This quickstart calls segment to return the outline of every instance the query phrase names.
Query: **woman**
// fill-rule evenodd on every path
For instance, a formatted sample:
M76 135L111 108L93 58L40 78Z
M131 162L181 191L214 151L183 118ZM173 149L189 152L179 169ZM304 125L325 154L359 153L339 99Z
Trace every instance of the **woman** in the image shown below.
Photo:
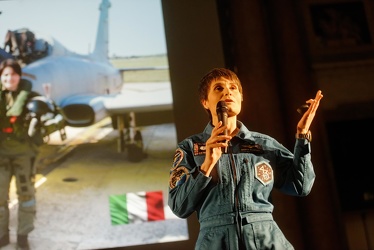
M323 95L319 90L315 98L307 101L309 107L303 115L296 128L296 141L293 153L269 136L256 132L250 131L236 118L241 110L241 105L243 98L242 86L236 74L228 69L216 68L207 73L200 81L199 90L199 96L201 103L208 113L210 118L210 122L202 133L190 136L178 144L170 174L169 189L169 206L176 215L182 218L186 218L196 211L200 224L200 230L195 249L263 249L293 249L292 245L286 238L272 217L273 205L270 200L270 193L274 187L284 193L295 196L308 196L314 182L315 176L310 153L311 134L309 129ZM224 127L217 113L217 104L223 101L227 108L227 120Z
M13 175L15 177L18 199L18 214L17 245L18 249L29 249L28 239L28 235L34 228L34 219L36 211L35 189L34 185L35 179L35 171L34 160L36 156L36 150L27 133L27 122L25 118L27 113L26 109L26 105L31 93L31 83L21 78L22 73L20 65L14 59L6 59L0 63L0 75L1 79L0 88L0 247L4 246L9 244L9 209L8 204L10 183Z

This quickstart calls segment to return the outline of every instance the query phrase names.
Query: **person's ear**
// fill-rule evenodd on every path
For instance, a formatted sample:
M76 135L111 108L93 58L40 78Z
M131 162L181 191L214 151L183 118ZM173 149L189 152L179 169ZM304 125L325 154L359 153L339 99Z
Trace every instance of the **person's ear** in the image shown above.
M207 100L201 100L201 103L205 109L209 109L207 104Z

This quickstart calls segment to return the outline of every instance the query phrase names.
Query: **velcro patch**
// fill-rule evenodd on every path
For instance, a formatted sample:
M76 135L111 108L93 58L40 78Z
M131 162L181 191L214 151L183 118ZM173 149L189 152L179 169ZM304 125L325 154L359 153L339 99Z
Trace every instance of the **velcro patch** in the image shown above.
M201 142L199 143L194 143L193 147L194 151L194 155L196 156L197 155L205 155L206 153L206 148L205 143Z
M267 185L273 181L273 171L271 167L267 162L263 161L261 161L255 165L255 176L259 181L265 185Z
M175 152L173 162L173 169L177 167L178 165L179 167L179 165L182 160L184 156L184 154L182 150L178 148Z
M188 179L190 174L187 168L183 166L182 166L172 169L169 180L169 185L170 189L172 189L177 186L179 186L186 182Z
M243 144L242 146L241 144L240 151L242 153L252 153L257 155L259 154L263 154L264 152L264 151L261 145L257 144Z

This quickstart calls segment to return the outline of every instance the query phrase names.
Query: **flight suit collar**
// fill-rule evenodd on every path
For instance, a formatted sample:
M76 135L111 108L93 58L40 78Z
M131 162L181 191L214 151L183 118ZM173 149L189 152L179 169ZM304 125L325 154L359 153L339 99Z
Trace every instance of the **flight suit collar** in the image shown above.
M243 140L249 140L254 142L255 140L253 136L251 131L249 131L245 125L240 121L238 119L237 124L237 128L239 128L239 132L234 136L237 137L238 137ZM205 128L204 130L204 134L209 138L211 134L214 127L210 121Z

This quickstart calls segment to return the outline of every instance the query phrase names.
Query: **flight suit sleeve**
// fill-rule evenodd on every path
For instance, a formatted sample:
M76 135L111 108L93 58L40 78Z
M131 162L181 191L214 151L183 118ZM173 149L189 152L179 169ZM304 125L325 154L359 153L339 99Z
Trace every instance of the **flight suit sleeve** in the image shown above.
M191 149L191 145L187 146L180 144L176 150L172 167L170 171L169 184L169 191L168 204L174 214L181 218L186 218L194 212L199 204L212 177L207 177L200 172L200 165L199 158L194 157Z
M309 141L305 139L296 139L294 150L293 154L290 152L280 144L277 147L279 148L277 158L276 188L280 189L280 191L289 195L300 196L305 196L310 193L316 176L315 175L314 168L311 159L311 146Z

